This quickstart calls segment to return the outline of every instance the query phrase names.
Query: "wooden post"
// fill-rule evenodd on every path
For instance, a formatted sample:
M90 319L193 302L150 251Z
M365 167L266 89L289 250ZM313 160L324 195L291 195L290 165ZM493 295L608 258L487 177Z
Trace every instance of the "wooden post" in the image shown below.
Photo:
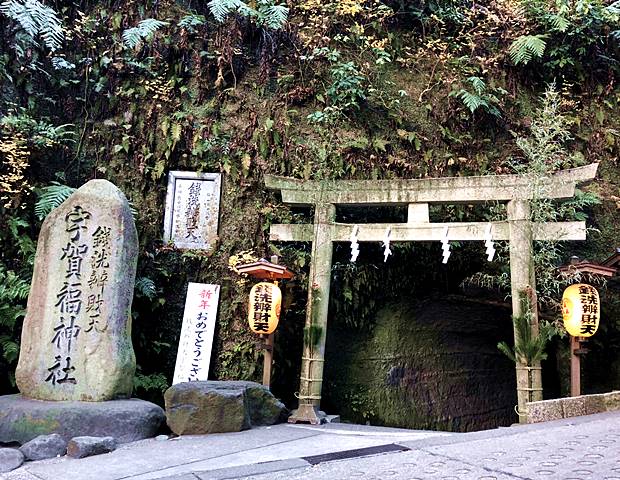
M522 301L524 294L532 300L532 330L534 335L538 335L538 320L535 290L535 279L533 259L533 235L529 200L511 200L507 206L507 213L509 224L509 239L512 307L514 317L518 317L524 314ZM525 414L527 402L542 400L542 379L539 361L529 366L517 362L516 368L518 411L520 423L525 423L527 419ZM518 334L515 327L515 342Z
M307 313L304 331L304 339L300 379L299 406L287 420L291 423L304 422L314 424L320 424L324 420L319 410L323 378L323 373L331 276L332 252L331 225L335 219L335 206L331 204L320 203L316 205L314 220L314 236L312 248L312 259L309 276Z
M580 342L578 337L570 336L571 367L571 397L580 396L581 394L580 381L581 377L580 366Z
M272 367L273 357L274 333L267 335L262 335L264 342L263 348L264 350L263 380L262 381L263 385L270 388L271 373Z

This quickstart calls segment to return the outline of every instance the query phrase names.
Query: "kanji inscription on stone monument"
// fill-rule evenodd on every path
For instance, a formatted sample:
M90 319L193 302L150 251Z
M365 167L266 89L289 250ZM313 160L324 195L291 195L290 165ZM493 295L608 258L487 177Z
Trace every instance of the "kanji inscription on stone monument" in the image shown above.
M106 180L92 180L83 186L45 219L39 236L32 284L22 334L20 356L16 374L17 385L23 395L40 400L68 400L101 401L131 396L135 359L131 339L131 322L130 317L137 258L137 234L127 200L119 189Z

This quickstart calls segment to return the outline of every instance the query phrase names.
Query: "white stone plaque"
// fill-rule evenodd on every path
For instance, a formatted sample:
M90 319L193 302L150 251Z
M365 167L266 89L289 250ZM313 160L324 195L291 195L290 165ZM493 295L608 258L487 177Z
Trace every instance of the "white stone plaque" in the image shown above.
M208 377L213 338L219 299L220 285L189 283L188 286L182 327L174 374L173 384L191 381L206 381Z
M169 172L164 225L164 240L173 243L177 248L188 249L210 249L217 237L219 214L221 174L174 171Z

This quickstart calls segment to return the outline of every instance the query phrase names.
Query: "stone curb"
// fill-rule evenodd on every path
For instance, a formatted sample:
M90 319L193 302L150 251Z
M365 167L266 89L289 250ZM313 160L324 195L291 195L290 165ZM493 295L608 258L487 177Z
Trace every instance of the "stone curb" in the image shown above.
M526 404L527 414L527 423L531 423L530 424L600 413L616 411L620 410L620 391L613 391L608 393L587 395L547 400L535 402L530 402Z

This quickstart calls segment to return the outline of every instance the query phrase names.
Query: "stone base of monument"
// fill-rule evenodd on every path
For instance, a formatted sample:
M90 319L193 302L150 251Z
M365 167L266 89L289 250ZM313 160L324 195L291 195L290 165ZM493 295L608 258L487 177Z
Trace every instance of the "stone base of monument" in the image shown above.
M114 437L120 444L156 436L165 418L164 410L155 404L137 399L131 399L96 402L66 401L49 401L35 400L16 395L0 396L0 443L16 442L23 444L40 435L57 433L66 441L79 436Z
M274 397L267 387L254 382L244 381L193 381L173 385L164 393L167 422L171 430L178 435L184 435L235 432L262 425L271 425L285 420L287 413L284 404Z

